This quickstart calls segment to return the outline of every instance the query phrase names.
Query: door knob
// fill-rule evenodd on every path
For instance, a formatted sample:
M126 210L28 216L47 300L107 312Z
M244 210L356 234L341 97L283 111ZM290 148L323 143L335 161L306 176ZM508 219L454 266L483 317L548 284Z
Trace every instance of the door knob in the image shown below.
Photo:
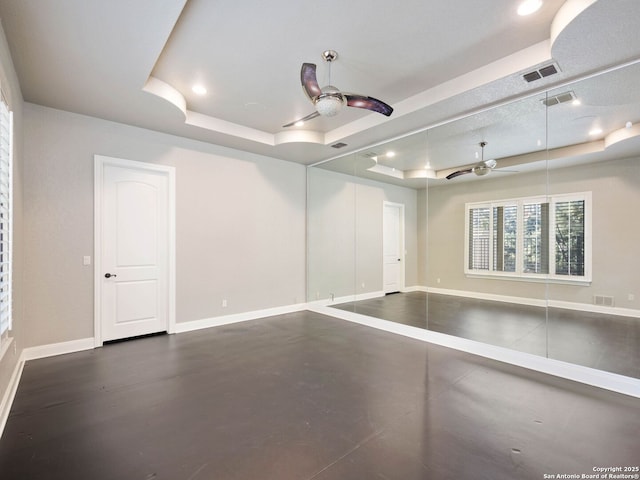
M103 276L105 276L105 278L116 277L117 275L115 274L107 273Z

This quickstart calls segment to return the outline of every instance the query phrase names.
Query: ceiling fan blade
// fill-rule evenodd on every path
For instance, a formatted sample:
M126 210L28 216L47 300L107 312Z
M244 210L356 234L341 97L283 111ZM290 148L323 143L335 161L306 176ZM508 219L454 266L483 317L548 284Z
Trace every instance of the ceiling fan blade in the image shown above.
M389 117L393 111L393 108L387 104L379 100L372 97L362 95L350 94L343 94L347 100L347 106L366 109L382 114Z
M449 180L459 176L461 175L468 174L473 172L473 168L468 168L470 169L459 170L452 173L446 176L445 178Z
M321 115L316 111L307 116L289 123L285 125L283 125L283 128L291 127L292 126L299 122L305 122L309 120L313 119Z
M311 63L303 63L301 70L301 83L304 90L309 99L312 100L316 97L320 95L322 92L317 80L316 73L316 65Z

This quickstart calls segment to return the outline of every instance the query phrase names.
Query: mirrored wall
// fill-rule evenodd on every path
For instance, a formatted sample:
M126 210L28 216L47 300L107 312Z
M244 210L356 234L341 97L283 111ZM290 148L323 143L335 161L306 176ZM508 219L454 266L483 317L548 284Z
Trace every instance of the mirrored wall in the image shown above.
M308 169L308 301L398 323L640 379L640 258L634 254L640 242L640 223L635 212L640 200L640 63L597 75L353 153Z

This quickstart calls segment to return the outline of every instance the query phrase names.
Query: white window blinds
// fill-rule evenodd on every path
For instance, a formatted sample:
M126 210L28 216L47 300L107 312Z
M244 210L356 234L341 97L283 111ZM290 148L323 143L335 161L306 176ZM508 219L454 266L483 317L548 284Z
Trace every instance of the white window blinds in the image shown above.
M560 275L583 276L585 271L585 200L575 200L573 201L564 201L555 203L555 235L556 239L555 258L555 273Z
M0 336L11 329L11 266L12 234L11 230L12 220L12 137L12 114L3 97L0 102Z
M488 202L466 204L465 273L504 278L548 278L565 282L578 283L591 282L591 192L499 200Z
M469 243L468 247L469 257L469 269L476 270L489 270L489 253L490 231L490 207L480 207L469 210Z

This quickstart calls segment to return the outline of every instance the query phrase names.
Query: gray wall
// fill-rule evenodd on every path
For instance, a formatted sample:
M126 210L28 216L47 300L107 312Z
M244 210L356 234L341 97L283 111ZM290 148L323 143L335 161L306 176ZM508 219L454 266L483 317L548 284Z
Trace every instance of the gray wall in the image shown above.
M592 304L594 295L615 296L615 307L640 309L640 285L638 281L640 258L633 254L640 240L640 224L635 217L634 208L640 204L640 159L632 158L585 165L579 168L549 169L547 189L547 172L543 172L501 177L497 175L481 180L435 187L421 193L421 197L428 196L428 216L420 216L420 232L428 231L427 265L420 279L429 287L540 299L548 298L554 300ZM593 280L591 286L550 284L539 283L471 278L466 277L463 270L465 202L486 201L546 194L553 194L592 191L593 223ZM627 300L630 293L635 296L635 300Z
M305 302L305 168L299 165L124 125L25 103L24 193L26 225L24 235L26 257L24 276L27 302L21 323L27 347L93 337L93 266L82 266L83 255L93 256L93 168L94 154L167 165L176 166L177 323ZM228 300L228 308L221 307L222 299Z
M592 191L593 225L593 281L590 287L577 287L566 285L552 284L549 288L549 299L583 303L593 303L593 295L613 296L616 307L640 310L640 256L636 255L640 241L640 224L636 210L640 203L640 157L607 161L596 164L586 165L582 168L568 168L549 171L549 184L550 194L577 191ZM629 300L628 294L634 295L634 300Z
M23 200L22 185L23 155L22 151L23 139L22 115L23 103L22 96L3 29L0 26L0 85L6 96L14 116L14 138L15 144L13 161L14 165L13 173L14 197L13 213L14 217L13 226L13 297L12 301L13 311L13 329L11 333L15 343L0 361L0 400L3 398L13 371L18 361L24 345L23 310L23 259L24 255L23 244Z
M418 275L417 194L416 190L363 179L318 168L310 168L308 174L308 286L309 300L326 299L332 294L339 297L379 292L383 289L382 248L382 235L383 201L405 204L405 238L406 260L405 283L406 287L418 286Z

